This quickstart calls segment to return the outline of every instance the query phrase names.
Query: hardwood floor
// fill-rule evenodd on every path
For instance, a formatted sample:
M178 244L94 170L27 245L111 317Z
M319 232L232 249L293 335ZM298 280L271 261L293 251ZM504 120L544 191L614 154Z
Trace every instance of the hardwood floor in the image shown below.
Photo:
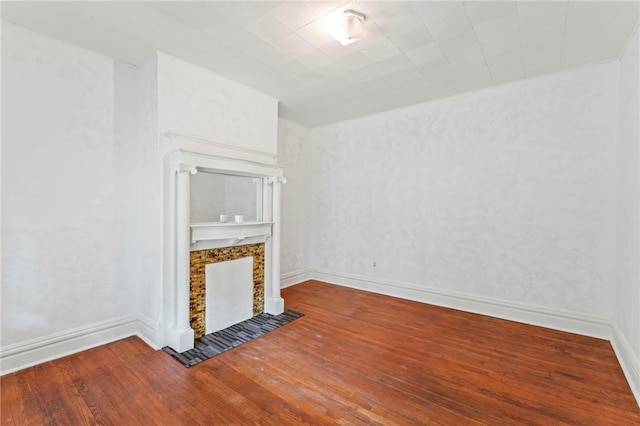
M1 377L1 417L3 425L37 425L41 424L174 425L394 424L491 425L524 424L557 425L640 425L640 412L609 342L345 288L312 281L282 290L288 308L305 313L304 317L255 340L188 369L162 351L154 351L137 338L130 338Z

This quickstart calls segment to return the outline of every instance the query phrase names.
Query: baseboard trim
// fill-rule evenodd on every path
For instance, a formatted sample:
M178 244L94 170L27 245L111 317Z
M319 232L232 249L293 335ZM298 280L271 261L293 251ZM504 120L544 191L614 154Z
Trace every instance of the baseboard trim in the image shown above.
M287 273L281 275L281 288L284 288L292 286L308 280L313 279L312 276L313 270L310 268L306 268L300 270Z
M155 350L159 350L163 346L156 343L160 341L158 334L158 332L160 329L159 323L145 316L138 316L137 329L136 335L142 340L149 346Z
M310 274L313 279L330 283L377 293L436 305L499 318L603 339L611 340L611 322L607 319L582 314L574 312L519 303L469 294L416 286L415 284L386 280L322 269L315 269Z
M615 322L612 326L612 336L611 343L615 353L631 389L640 407L640 358L638 354L634 353L632 346L617 325Z
M136 316L126 316L96 323L90 325L11 345L0 348L0 375L6 374L82 351L135 335L139 336L154 349L158 349L157 345L153 344L153 337L157 328L149 319Z

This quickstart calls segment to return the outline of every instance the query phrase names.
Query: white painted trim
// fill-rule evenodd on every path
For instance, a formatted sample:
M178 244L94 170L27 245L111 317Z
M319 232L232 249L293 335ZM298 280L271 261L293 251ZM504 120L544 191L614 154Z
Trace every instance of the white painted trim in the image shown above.
M263 164L274 164L277 158L277 154L237 146L194 136L170 132L166 132L161 145L162 155L175 150L194 152L208 155L247 160L251 162L255 162Z
M325 282L382 294L436 305L514 321L608 340L611 340L611 322L607 319L564 310L549 308L470 294L416 286L415 284L386 280L322 269L314 269L311 275L313 279Z
M312 279L313 269L309 268L299 270L295 271L286 273L281 275L281 288L289 287Z
M626 378L639 406L640 406L640 358L638 354L634 353L633 348L616 323L614 322L612 326L613 335L611 341L612 346Z
M153 341L153 337L157 332L158 326L147 318L132 315L113 319L66 331L0 348L0 375L6 374L82 351L128 337L136 335L156 350L160 348Z
M156 342L162 341L159 337L160 324L156 321L154 321L149 318L145 316L138 316L137 329L136 335L154 350L158 350L163 347Z

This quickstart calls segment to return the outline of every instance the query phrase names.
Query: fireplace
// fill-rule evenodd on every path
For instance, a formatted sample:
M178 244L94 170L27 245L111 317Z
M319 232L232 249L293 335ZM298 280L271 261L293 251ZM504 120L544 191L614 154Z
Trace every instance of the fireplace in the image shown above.
M206 332L206 265L238 258L253 257L252 316L264 312L275 315L284 312L284 302L280 295L280 198L281 184L285 182L282 167L276 165L274 155L175 134L165 134L163 150L165 159L164 180L165 207L164 211L165 241L164 301L163 330L167 345L179 353L194 348L194 339ZM259 188L255 202L256 215L248 220L229 221L192 222L191 210L191 177L200 172L250 178Z
M210 320L207 320L216 313L211 311L216 309L221 311L221 323L227 326L248 319L243 313L248 311L246 307L238 309L228 303L247 304L249 317L255 316L264 312L264 243L253 244L194 251L190 251L190 324L194 332L194 337L197 338L225 327L209 326ZM212 292L209 276L213 275L209 270L208 266L216 264L223 264L245 259L250 260L249 272L250 278L250 289L247 295L240 291L234 291L236 297L229 297L230 300L220 300L220 297L216 297L216 305L210 306ZM235 288L242 286L242 283L234 282L218 283L222 286ZM221 273L220 279L225 280L232 278ZM233 323L225 322L228 317L236 319ZM217 292L223 295L230 290Z

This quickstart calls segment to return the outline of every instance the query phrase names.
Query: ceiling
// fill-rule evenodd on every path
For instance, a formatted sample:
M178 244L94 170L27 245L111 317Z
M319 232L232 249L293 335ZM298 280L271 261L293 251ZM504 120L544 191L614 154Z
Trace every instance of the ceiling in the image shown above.
M311 127L339 121L595 62L620 57L638 23L639 9L638 1L428 1L286 1L226 1L146 1L2 2L1 19L132 64L140 64L155 50L160 50L261 91L280 100L279 115ZM366 14L365 37L344 47L327 33L328 20L347 9L352 9Z

